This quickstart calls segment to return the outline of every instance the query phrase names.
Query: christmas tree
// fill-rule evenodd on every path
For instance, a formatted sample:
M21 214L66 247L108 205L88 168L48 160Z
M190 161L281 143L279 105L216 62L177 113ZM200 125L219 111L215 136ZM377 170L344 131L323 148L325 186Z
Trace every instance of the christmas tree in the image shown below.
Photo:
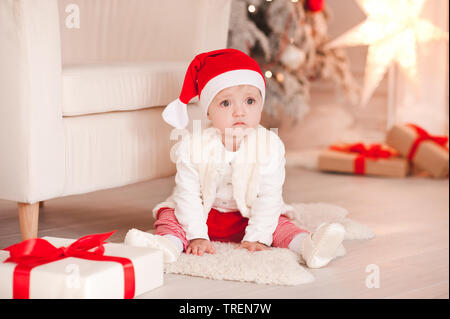
M350 72L347 57L342 49L325 49L325 45L329 42L328 29L328 22L331 16L324 0L233 0L232 7L228 40L228 47L239 49L254 58L260 65L266 77L267 91L264 109L272 120L272 124L277 125L278 108L282 108L285 114L289 115L295 124L307 114L310 108L309 103L310 81L322 79L332 79L346 94L350 103L357 104L359 93L359 88Z

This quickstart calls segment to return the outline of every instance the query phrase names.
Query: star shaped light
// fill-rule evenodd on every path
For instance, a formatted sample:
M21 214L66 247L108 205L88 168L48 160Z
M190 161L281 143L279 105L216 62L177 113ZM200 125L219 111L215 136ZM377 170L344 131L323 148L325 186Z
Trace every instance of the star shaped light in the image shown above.
M356 0L359 5L367 16L366 20L348 31L328 44L326 48L349 46L368 45L364 84L361 97L361 105L365 106L392 62L396 62L406 74L413 83L417 82L417 63L416 50L417 44L439 39L449 39L448 33L426 20L419 17L426 0Z

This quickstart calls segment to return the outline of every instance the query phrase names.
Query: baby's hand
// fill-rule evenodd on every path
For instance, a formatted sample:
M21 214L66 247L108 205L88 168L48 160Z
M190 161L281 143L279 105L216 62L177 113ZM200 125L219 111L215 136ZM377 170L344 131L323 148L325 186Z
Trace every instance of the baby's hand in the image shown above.
M190 254L191 253L195 255L203 255L203 252L208 252L206 253L215 254L215 250L214 246L209 240L201 238L197 238L190 241L189 245L186 250L186 254Z
M242 248L244 248L250 251L251 252L258 251L267 250L270 248L264 244L257 242L253 242L243 241L237 248L237 249Z

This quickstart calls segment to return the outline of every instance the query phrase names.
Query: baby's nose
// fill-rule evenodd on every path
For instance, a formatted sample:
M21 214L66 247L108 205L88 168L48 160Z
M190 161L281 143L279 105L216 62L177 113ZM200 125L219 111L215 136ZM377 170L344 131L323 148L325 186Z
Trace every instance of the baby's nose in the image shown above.
M233 115L236 116L240 116L245 115L245 109L243 105L236 105L233 111Z

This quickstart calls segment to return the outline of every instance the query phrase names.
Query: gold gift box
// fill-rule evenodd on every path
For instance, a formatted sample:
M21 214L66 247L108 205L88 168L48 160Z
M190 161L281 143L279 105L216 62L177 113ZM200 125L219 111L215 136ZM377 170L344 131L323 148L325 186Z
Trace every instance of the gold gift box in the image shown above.
M430 140L425 140L419 144L415 153L412 159L412 163L420 169L427 171L432 176L437 178L440 177L447 177L449 173L449 162L448 141L447 143L446 148ZM414 128L407 125L394 125L388 132L386 139L386 144L387 144L396 150L402 155L407 158L412 147L415 141L418 137L418 134Z
M409 174L410 167L407 160L394 155L394 156L387 158L371 159L373 158L365 158L365 175L383 176L390 177L404 177ZM346 173L355 173L355 159L360 155L357 153L352 153L328 149L321 152L318 159L318 168L324 171ZM395 155L395 151L384 145L383 148L392 151ZM345 145L338 145L340 146L346 146Z

